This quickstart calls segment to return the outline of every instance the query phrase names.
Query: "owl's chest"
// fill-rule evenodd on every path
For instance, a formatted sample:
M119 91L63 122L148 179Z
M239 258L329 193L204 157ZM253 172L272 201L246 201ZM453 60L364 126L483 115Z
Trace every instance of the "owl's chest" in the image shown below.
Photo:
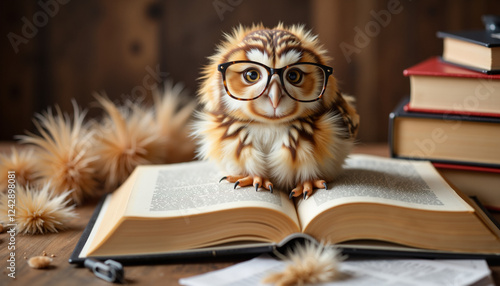
M254 148L265 154L268 154L280 148L284 145L287 145L290 140L291 132L292 129L291 126L285 125L252 125L248 127L247 131L251 138L251 143Z

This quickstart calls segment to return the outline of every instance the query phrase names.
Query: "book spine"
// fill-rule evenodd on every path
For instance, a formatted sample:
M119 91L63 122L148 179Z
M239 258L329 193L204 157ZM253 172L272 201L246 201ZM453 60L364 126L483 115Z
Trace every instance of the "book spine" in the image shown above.
M492 168L481 166L474 166L455 164L450 164L434 162L433 164L435 168L450 169L479 172L496 173L500 174L500 168Z

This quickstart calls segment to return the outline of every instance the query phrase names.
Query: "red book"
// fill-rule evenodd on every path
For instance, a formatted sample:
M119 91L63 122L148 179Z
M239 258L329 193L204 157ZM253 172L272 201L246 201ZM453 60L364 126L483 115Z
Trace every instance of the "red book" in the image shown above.
M411 91L409 104L407 108L408 111L474 115L500 117L500 75L490 75L470 70L442 62L438 57L433 57L403 71L404 75L410 78Z

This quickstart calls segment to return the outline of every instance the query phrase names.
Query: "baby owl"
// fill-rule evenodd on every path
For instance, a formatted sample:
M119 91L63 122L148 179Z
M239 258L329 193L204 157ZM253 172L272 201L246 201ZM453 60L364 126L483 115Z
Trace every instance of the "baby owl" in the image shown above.
M342 96L337 87L332 68L327 65L326 51L320 44L316 36L302 26L286 27L281 24L271 29L258 25L248 28L240 26L219 45L216 52L210 59L210 64L204 68L199 97L204 107L195 126L195 133L199 139L198 157L216 161L227 175L224 179L238 186L252 186L272 191L277 188L289 192L289 198L301 196L306 199L312 194L314 188L327 188L326 182L332 181L340 172L344 161L351 149L358 129L359 118L349 97Z

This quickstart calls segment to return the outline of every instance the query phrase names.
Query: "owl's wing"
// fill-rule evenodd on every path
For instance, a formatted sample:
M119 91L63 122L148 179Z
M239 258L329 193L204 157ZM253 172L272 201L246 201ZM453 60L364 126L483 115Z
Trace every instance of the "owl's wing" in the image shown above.
M344 125L348 135L345 139L352 139L356 137L358 131L359 123L359 116L356 111L353 105L354 101L353 97L345 95L339 92L337 92L331 109L336 109L342 117Z

